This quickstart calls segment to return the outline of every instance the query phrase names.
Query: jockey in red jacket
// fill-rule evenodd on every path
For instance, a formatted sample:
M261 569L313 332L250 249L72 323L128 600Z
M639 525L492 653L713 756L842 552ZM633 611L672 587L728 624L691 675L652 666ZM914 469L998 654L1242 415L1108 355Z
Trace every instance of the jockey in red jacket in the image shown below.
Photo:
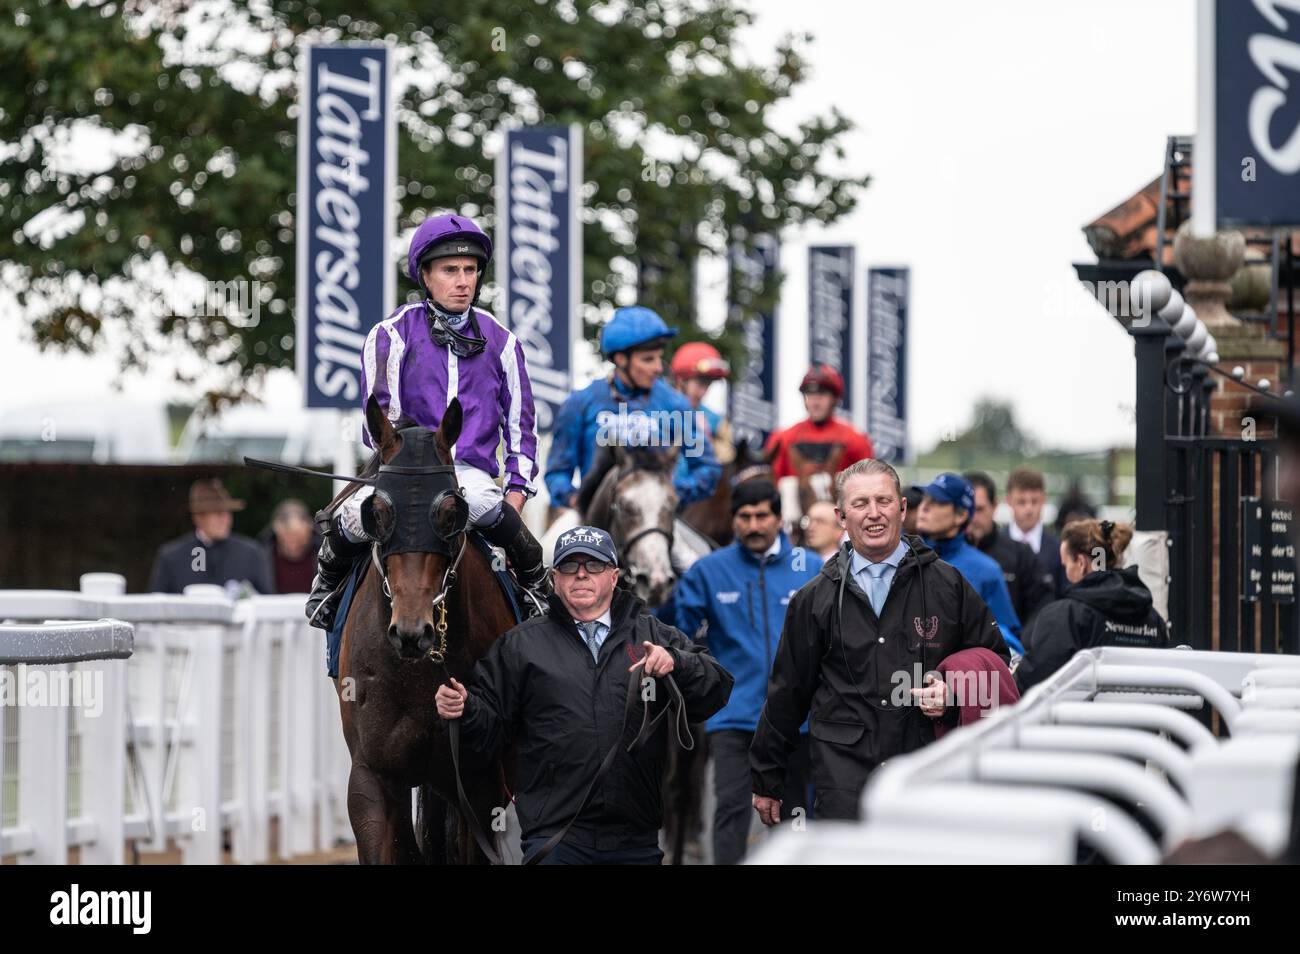
M831 478L853 462L873 456L873 447L869 437L835 415L834 411L844 394L844 378L834 369L824 364L811 367L800 385L808 418L771 435L764 449L765 455L772 464L774 478L798 477L802 483L815 474L829 474Z

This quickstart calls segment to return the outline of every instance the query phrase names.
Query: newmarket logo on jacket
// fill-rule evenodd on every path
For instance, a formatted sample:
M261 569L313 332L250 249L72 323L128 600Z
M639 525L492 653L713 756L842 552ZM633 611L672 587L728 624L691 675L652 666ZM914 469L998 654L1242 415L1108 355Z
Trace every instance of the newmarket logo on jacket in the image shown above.
M1104 632L1145 640L1153 640L1158 638L1158 630L1156 626L1149 624L1130 624L1118 623L1108 619L1104 623Z

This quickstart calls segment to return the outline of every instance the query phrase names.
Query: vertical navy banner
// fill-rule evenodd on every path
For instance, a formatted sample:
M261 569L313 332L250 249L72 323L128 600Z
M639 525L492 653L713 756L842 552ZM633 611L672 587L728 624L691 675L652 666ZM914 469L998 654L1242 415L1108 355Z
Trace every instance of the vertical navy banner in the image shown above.
M870 268L868 272L867 327L868 339L868 416L867 428L878 459L894 462L903 461L907 454L906 361L906 333L909 287L909 268Z
M497 240L495 257L498 283L502 292L501 319L521 342L533 391L538 434L550 432L557 409L573 389L573 343L582 336L581 302L582 234L578 215L582 180L582 128L576 127L534 127L506 130L496 167Z
M361 354L368 331L395 308L395 290L391 243L395 228L395 206L392 198L396 161L395 111L391 103L392 51L385 45L351 44L307 46L300 89L298 176L296 197L297 247L296 366L307 408L356 409L360 399Z
M755 312L751 303L764 289L772 287L779 265L779 245L776 236L761 234L753 237L753 249L749 250L737 243L730 245L732 285L729 296L729 320L739 322L747 354L746 366L732 386L730 396L730 420L734 441L747 440L752 448L761 446L776 426L776 356L778 315L775 306Z
M840 372L845 382L845 394L841 406L844 413L860 427L865 425L861 396L857 388L858 366L854 360L855 348L853 323L854 265L854 248L850 246L814 246L809 248L809 351L811 364L826 364Z
M1218 223L1229 225L1300 226L1300 88L1297 84L1297 72L1300 68L1300 11L1292 4L1216 0L1213 21L1214 46L1212 75L1213 127L1200 126L1200 136L1214 136L1212 151L1202 150L1199 138L1193 164L1208 156L1212 163Z

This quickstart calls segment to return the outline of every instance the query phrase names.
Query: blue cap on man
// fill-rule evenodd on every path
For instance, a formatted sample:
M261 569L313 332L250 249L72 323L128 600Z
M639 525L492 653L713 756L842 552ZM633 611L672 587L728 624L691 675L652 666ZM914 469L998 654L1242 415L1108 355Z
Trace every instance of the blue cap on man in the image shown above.
M938 502L952 504L970 514L974 508L974 494L972 485L963 477L955 473L948 472L941 474L930 483L920 488L924 494Z
M577 555L584 555L602 560L615 566L619 565L617 551L610 535L600 528L589 526L577 526L560 535L554 546L552 565L557 566L567 558Z

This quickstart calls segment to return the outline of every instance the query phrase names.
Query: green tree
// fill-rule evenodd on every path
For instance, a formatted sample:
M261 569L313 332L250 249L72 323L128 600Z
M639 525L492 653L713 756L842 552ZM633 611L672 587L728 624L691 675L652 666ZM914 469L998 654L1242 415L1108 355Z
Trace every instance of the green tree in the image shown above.
M1020 428L1016 421L1013 406L1008 402L987 398L976 402L971 424L953 439L949 444L958 448L1023 456L1035 453L1038 449L1035 440Z
M125 329L119 355L124 366L144 363L160 340L183 341L209 365L224 368L228 385L211 398L237 397L251 376L293 362L294 226L296 151L296 62L306 41L387 40L398 46L400 242L431 208L455 208L493 227L492 169L484 141L505 122L582 124L585 144L584 277L588 322L629 287L694 335L691 263L702 249L722 253L728 242L802 223L828 223L851 210L867 179L828 172L827 160L844 158L842 138L850 123L835 109L807 118L789 136L772 127L771 113L807 76L806 35L783 40L770 63L742 63L734 43L754 15L733 0L475 0L446 0L423 6L391 0L230 0L221 8L179 0L68 3L63 0L0 0L0 104L0 257L9 283L42 346L95 350L113 325ZM262 286L261 318L197 317L168 301L162 276L191 273L211 282L258 280ZM65 155L89 126L107 133L89 155ZM777 293L771 286L750 303L763 308Z

